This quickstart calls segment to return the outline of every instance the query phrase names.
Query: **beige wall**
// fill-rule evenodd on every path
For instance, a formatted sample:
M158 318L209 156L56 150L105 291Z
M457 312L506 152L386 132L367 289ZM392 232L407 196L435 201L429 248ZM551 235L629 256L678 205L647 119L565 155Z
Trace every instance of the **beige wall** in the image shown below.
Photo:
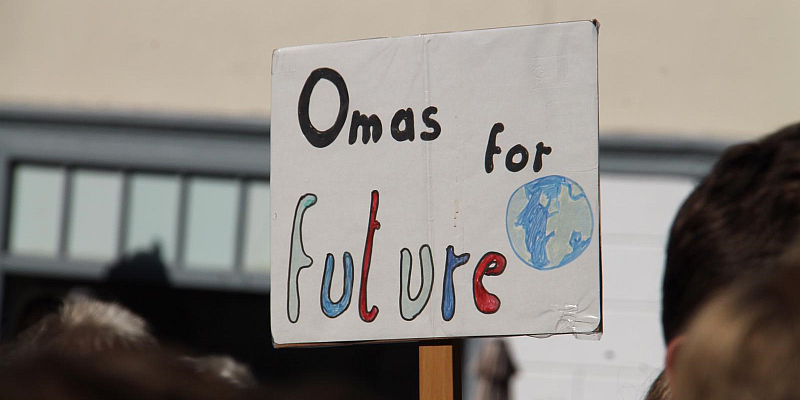
M491 2L470 0L354 1L160 0L112 1L90 0L0 0L0 104L57 106L240 116L267 116L269 112L270 66L272 50L277 47L354 39L595 18L600 20L600 130L611 131L754 136L800 118L800 2L791 0L757 2L745 0L701 1L584 0L567 2L554 0Z

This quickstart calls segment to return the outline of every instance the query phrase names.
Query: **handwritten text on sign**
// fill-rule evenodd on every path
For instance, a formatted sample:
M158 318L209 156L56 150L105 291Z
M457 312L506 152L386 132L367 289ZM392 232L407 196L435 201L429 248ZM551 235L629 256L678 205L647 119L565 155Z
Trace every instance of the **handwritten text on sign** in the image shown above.
M274 342L280 344L470 336L592 332L600 323L600 307L597 148L597 30L590 22L569 23L341 43L278 50L274 53L271 142L271 315Z

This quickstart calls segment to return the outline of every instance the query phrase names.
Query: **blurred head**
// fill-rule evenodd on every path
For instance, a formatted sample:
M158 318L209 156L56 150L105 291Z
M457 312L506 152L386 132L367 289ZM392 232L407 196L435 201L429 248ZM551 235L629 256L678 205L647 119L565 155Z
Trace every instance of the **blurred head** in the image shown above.
M62 362L76 362L82 359L91 366L90 360L128 354L124 352L149 352L153 354L167 353L172 352L160 346L145 320L119 304L101 301L80 292L76 292L67 297L57 312L46 315L19 334L18 338L4 348L0 358L3 364L13 364L46 357ZM258 384L248 367L226 355L196 357L174 354L178 361L201 375L213 375L239 388L254 387Z
M227 400L266 399L271 398L262 390L254 388L241 388L212 372L199 370L169 351L154 348L142 350L126 350L112 349L99 353L80 355L71 355L53 352L36 354L0 369L0 392L4 400L199 400Z
M100 301L83 294L75 294L66 298L57 312L46 315L19 334L18 338L6 349L6 361L28 358L41 353L53 353L69 355L88 355L114 350L143 350L157 347L157 342L144 319L117 304Z
M793 268L753 280L739 281L728 290L722 291L703 307L691 321L680 346L668 366L669 381L674 397L681 400L736 400L740 399L785 400L800 398L800 308L800 268Z
M712 292L742 277L773 274L774 260L783 253L800 230L800 123L787 127L758 141L741 144L727 149L712 170L685 201L675 218L668 243L663 288L662 320L665 340L669 343L679 335L687 322Z

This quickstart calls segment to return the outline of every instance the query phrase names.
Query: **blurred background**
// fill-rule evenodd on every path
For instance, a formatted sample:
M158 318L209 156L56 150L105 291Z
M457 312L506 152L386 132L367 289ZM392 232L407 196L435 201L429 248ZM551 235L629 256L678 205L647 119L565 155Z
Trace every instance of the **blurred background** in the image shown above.
M335 381L390 399L417 398L417 350L415 344L386 344L318 349L272 349L269 330L269 135L271 59L273 49L295 45L586 19L599 19L600 143L605 334L600 342L569 337L508 339L518 371L510 385L515 399L640 399L663 364L664 348L659 319L660 286L666 235L677 207L728 144L761 136L798 119L800 89L800 2L788 0L766 2L730 1L501 1L491 2L439 0L383 1L158 0L74 1L0 0L0 340L8 340L74 287L89 289L99 297L121 301L150 320L159 338L200 351L230 354L251 365L264 382L292 386ZM473 360L483 341L469 339L464 347L464 399L471 399L475 378ZM332 367L343 357L353 366L345 371Z

